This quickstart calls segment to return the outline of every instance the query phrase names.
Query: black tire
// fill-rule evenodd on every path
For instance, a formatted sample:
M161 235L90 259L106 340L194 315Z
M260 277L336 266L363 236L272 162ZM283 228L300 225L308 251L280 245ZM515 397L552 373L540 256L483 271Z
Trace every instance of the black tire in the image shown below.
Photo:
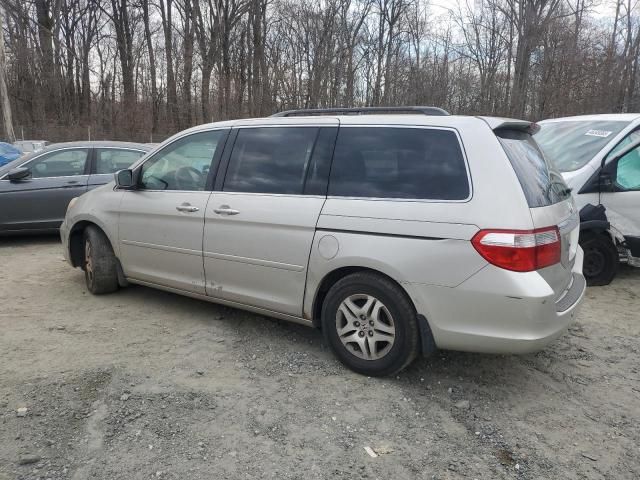
M92 293L97 295L115 292L119 286L118 282L117 261L111 245L108 239L104 233L96 227L89 226L84 230L83 243L84 248L83 255L83 269L85 273L85 279L88 290Z
M332 286L324 299L321 316L324 335L337 357L344 365L358 373L370 376L382 376L393 375L408 366L415 358L419 352L420 335L415 310L407 295L397 284L385 277L371 272L359 272L344 277ZM359 307L365 307L368 298L373 298L382 304L376 318L395 329L395 335L392 343L385 340L377 343L374 339L383 334L374 327L369 315L351 317L354 322L350 322L339 310L343 302L360 296L364 297ZM338 332L339 322L344 324L344 330L349 325L353 332L342 336L355 339L349 344L344 344ZM372 349L370 343L374 344L373 350L378 350L378 345L382 345L380 358L366 359L359 356L371 356ZM363 352L357 342L361 333L365 333L360 337L367 352ZM364 326L354 326L359 318L363 320L367 330L362 330ZM366 337L371 334L370 342Z
M580 239L580 245L584 251L584 256L583 273L589 286L600 286L609 285L617 273L619 266L619 256L618 251L609 236L603 233L581 232Z

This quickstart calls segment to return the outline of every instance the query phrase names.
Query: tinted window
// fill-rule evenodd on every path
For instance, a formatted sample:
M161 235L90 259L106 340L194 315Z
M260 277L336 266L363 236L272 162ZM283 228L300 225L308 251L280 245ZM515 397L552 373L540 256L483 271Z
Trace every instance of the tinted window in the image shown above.
M622 188L626 190L640 190L640 146L619 159L616 172L616 183Z
M329 184L329 195L340 196L448 200L462 200L468 198L470 189L465 163L457 137L453 131L433 129L360 127L344 127L339 130Z
M540 130L535 135L535 139L549 160L553 162L560 172L564 172L577 170L585 165L609 142L628 125L628 122L614 121L560 121L540 124Z
M107 149L96 149L96 174L109 174L114 173L120 170L129 168L132 164L144 154L144 152L119 149L109 148Z
M332 127L323 127L318 134L310 164L307 171L304 193L310 195L326 195L332 156L334 151L336 137L338 128Z
M205 189L207 177L219 142L224 138L226 131L222 130L216 130L189 135L173 142L165 147L144 163L141 170L140 185L143 189L198 191Z
M518 178L530 208L545 206L557 203L568 198L571 194L560 173L548 164L537 144L529 133L517 130L502 129L495 132L505 151Z
M318 131L317 127L264 127L239 129L230 160L223 188L224 191L287 194L302 194L307 169L312 153Z
M63 150L49 153L37 158L27 165L31 171L32 178L37 178L84 175L88 153L89 149L73 149L71 150Z

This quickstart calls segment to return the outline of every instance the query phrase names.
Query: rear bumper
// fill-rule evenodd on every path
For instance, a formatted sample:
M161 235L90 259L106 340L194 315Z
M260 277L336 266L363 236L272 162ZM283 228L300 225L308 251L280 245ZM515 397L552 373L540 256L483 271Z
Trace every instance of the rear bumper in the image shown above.
M490 353L521 354L540 350L564 333L577 315L586 287L582 271L583 253L579 248L573 270L573 278L568 287L561 295L555 293L541 275L536 272L519 273L508 271L488 265L457 287L452 288L413 284L405 285L419 313L427 318L437 347L443 349Z

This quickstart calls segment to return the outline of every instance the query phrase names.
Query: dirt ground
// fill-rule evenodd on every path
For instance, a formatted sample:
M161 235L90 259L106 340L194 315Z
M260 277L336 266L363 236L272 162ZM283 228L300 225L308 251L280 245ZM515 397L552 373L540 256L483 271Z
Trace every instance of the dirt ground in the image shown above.
M112 295L96 297L86 291L82 272L65 264L56 237L0 239L0 479L321 479L474 479L640 479L640 271L625 267L611 286L589 289L577 322L565 336L538 354L517 357L442 352L429 359L421 359L397 378L373 379L354 374L335 361L319 331L143 287L130 287ZM376 459L367 455L366 446L380 453Z

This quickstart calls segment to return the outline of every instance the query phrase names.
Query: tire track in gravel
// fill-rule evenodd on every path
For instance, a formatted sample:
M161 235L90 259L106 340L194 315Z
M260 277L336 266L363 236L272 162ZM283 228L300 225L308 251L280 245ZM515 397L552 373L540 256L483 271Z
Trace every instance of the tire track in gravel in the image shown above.
M103 450L104 438L104 428L102 424L108 415L108 409L106 404L100 400L96 400L92 406L94 413L89 417L85 428L88 436L88 440L85 448L81 452L83 457L89 460L77 469L70 480L84 480L90 477L90 471L95 459L96 454Z

